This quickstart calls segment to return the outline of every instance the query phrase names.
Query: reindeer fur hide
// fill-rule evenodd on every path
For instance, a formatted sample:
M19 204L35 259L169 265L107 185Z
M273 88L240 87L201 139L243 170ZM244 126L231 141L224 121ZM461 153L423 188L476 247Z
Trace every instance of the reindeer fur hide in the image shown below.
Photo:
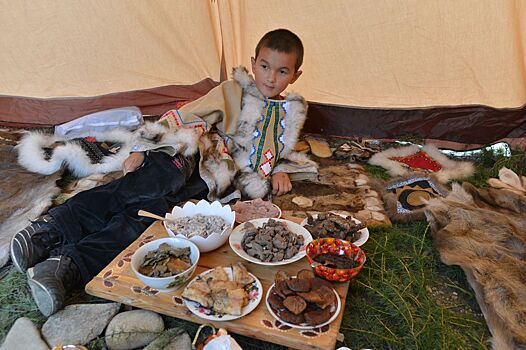
M458 265L464 270L473 289L493 337L493 349L526 349L526 196L506 189L478 189L467 182L462 185L454 184L451 193L445 198L437 198L430 201L425 210L426 216L431 225L434 243L444 263Z
M1 144L0 147L0 207L0 267L4 266L9 259L9 250L10 242L14 234L28 226L30 222L48 209L51 205L52 199L59 191L56 181L60 176L60 172L54 173L48 176L34 173L26 170L17 164L17 154L12 145Z

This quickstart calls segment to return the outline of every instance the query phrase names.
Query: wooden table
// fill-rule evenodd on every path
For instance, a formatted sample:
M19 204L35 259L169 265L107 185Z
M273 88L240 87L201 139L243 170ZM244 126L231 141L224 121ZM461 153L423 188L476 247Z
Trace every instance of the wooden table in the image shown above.
M231 321L223 321L213 322L197 317L187 309L181 297L183 288L171 293L161 293L146 286L137 279L130 266L131 257L138 247L149 241L168 236L160 221L156 221L144 233L85 286L88 294L145 309L151 310L163 314L201 324L206 323L212 324L217 328L222 327L231 332L290 347L296 349L312 349L327 350L334 349L342 319L348 287L348 283L333 284L340 298L342 305L339 316L329 325L311 330L298 330L287 326L274 319L268 311L265 302L266 293L273 282L275 273L280 269L288 272L292 275L304 268L310 268L306 258L288 265L273 267L258 265L245 261L233 252L228 243L213 251L201 255L194 276L204 271L221 265L226 266L237 261L242 260L249 271L259 278L263 286L263 299L254 311L244 317Z

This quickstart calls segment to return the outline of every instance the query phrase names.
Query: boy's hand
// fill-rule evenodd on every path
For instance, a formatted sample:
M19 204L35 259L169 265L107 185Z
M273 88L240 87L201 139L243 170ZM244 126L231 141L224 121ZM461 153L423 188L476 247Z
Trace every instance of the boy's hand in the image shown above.
M289 177L287 173L282 172L278 172L272 175L272 194L277 195L279 196L289 192L292 189L292 185Z
M128 172L132 172L139 168L144 161L145 157L143 152L134 152L136 153L131 153L125 160L123 164L123 173L125 176Z

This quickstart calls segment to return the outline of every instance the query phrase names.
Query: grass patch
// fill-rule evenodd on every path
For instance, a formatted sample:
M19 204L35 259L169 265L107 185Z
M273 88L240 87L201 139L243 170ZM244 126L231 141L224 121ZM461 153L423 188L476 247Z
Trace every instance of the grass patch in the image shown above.
M426 222L418 222L413 224L371 228L369 241L363 247L367 255L367 262L362 272L351 282L341 331L345 336L344 345L353 348L415 349L488 349L485 340L489 335L484 319L478 310L473 313L471 306L478 307L472 291L466 286L464 274L455 267L449 267L441 263L432 246Z
M23 316L29 318L38 325L42 325L46 318L39 312L32 298L27 286L26 276L16 271L14 268L10 267L9 273L0 281L0 344L13 324L18 318Z

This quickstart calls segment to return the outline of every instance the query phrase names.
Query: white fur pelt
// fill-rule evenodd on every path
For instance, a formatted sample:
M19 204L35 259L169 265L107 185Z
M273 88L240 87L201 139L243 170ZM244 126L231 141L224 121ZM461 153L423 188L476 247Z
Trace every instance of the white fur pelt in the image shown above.
M442 169L434 173L438 181L445 183L455 179L461 179L469 177L474 173L474 168L472 163L467 161L458 161L450 159L438 149L435 145L430 144L424 146L421 150L428 154L432 158L442 165ZM369 164L380 166L386 169L391 176L401 176L406 175L413 171L420 171L414 170L402 163L391 159L393 157L405 157L417 153L421 148L417 145L412 145L407 147L391 148L375 154L369 160Z
M121 145L117 153L104 157L100 163L92 163L89 157L79 144L62 140L52 135L39 132L31 132L24 136L17 147L19 164L28 170L37 173L46 175L54 173L66 166L75 177L83 177L95 174L103 174L121 170L123 162L128 156L133 146L142 145L147 149L158 147L172 147L175 153L181 153L185 155L196 154L199 136L195 130L189 129L182 129L174 132L159 124L148 122L135 131L131 131L123 129L116 129L105 132L94 132L89 135L100 142L117 142ZM64 143L53 147L51 157L47 160L43 149L61 141Z
M30 132L23 138L17 147L19 164L28 170L37 173L48 175L56 172L64 166L70 169L75 176L81 177L97 173L107 173L121 169L123 162L129 154L131 148L136 142L136 137L134 133L122 130L113 130L106 132L97 132L90 135L100 141L112 141L122 143L121 149L114 155L104 157L101 163L97 163L93 164L88 156L80 145L70 142L55 147L49 160L45 159L43 147L48 147L59 141L64 141L52 135L39 132Z

